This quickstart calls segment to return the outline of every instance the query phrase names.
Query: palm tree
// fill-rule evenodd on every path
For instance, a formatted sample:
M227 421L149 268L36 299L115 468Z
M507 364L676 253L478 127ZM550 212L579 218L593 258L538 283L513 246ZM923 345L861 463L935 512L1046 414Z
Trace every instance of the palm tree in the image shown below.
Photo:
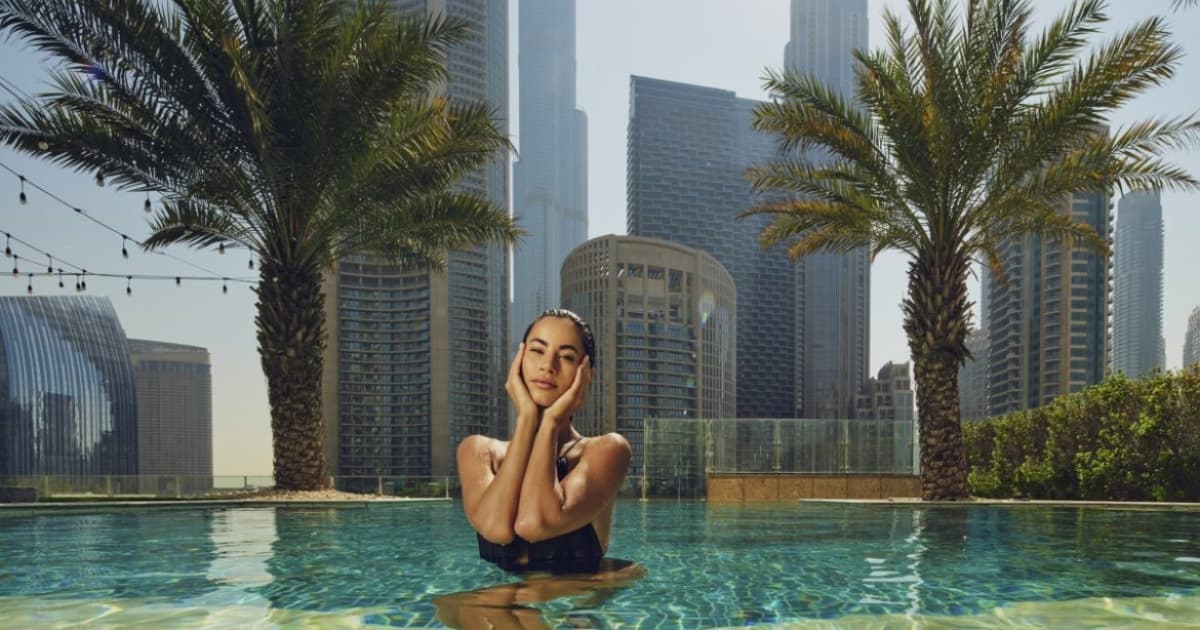
M321 274L344 252L374 253L415 268L442 269L446 251L496 241L510 244L522 233L504 212L477 196L453 190L456 181L510 147L485 104L451 103L441 94L447 48L467 35L467 25L457 20L408 17L397 14L385 1L301 0L0 0L0 34L17 37L62 63L51 74L48 92L0 109L0 139L8 145L76 170L95 172L123 189L162 193L146 245L153 249L179 243L201 248L246 247L260 259L256 326L271 411L276 485L283 489L315 489L328 484L323 454L320 394L324 324Z
M873 257L886 249L908 254L908 295L902 303L903 323L915 365L920 425L922 492L924 499L959 499L968 496L956 373L969 355L964 343L971 309L966 283L972 261L981 261L1003 279L998 247L1030 233L1105 254L1108 246L1096 231L1059 210L1071 193L1123 188L1196 189L1197 180L1158 157L1161 151L1194 143L1200 135L1196 116L1145 121L1106 133L1106 115L1174 74L1181 54L1158 18L1147 19L1084 54L1105 20L1103 0L1084 0L1074 3L1033 40L1029 36L1033 3L1021 0L968 0L964 17L955 11L955 0L908 0L912 31L891 11L883 17L889 42L884 50L855 52L857 101L836 93L809 75L768 72L766 87L778 97L756 109L755 127L781 135L782 158L747 173L758 191L778 193L777 198L741 213L774 217L759 235L765 249L783 242L794 259L819 251L843 251L867 245Z

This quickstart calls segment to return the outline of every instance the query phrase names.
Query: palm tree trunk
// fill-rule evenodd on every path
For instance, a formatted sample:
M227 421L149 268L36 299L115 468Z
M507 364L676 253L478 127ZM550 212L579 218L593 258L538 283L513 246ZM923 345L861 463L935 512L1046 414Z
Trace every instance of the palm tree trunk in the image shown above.
M272 427L275 483L277 488L287 490L310 490L326 488L329 482L324 456L320 390L324 342L324 314L319 271L316 267L290 266L264 260L261 267L256 320L260 356L267 381Z
M916 257L909 267L909 293L904 302L905 327L914 361L914 374L917 390L920 436L922 497L926 500L958 500L969 497L967 482L968 465L965 454L960 418L958 372L967 354L965 343L968 309L966 279L969 264L967 257L956 251L936 251Z

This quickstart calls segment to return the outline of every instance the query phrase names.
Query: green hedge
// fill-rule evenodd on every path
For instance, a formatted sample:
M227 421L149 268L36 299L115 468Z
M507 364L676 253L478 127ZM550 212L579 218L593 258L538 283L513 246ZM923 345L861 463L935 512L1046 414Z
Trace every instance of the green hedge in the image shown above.
M1200 366L1181 372L1165 372L1138 381L1116 376L1078 393L1061 397L1041 408L964 425L965 443L970 467L969 482L973 495L985 497L1018 497L1038 499L1096 499L1174 501L1200 501Z

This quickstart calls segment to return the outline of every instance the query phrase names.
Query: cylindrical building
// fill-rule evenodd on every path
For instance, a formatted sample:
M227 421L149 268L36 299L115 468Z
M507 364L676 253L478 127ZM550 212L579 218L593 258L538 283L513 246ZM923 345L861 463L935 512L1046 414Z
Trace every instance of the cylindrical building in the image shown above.
M0 297L0 476L72 476L136 474L138 465L137 404L128 341L109 299L90 296Z
M736 413L736 289L731 275L714 257L695 249L667 241L643 237L608 235L587 241L568 253L562 267L563 306L576 312L590 323L596 337L596 372L586 404L574 423L587 436L616 431L627 437L634 451L629 478L639 478L643 461L643 431L645 418L733 418Z

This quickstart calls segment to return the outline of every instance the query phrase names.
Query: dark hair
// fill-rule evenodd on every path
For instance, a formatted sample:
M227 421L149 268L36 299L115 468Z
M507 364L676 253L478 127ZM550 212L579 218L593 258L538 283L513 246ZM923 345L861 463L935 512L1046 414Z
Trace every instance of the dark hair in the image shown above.
M522 341L527 340L532 327L539 321L547 317L555 317L570 320L576 327L582 340L584 353L589 359L590 364L595 365L595 345L593 333L588 323L577 314L570 310L559 308L553 308L544 311L529 324L522 337Z

